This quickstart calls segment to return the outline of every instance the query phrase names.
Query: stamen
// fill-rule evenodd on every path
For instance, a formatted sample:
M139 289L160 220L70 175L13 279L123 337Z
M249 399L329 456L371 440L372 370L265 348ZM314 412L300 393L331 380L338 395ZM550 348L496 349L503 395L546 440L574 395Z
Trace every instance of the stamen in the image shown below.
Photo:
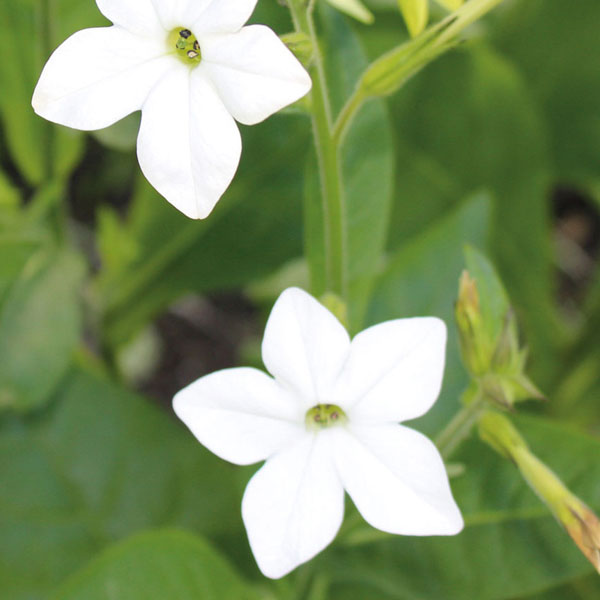
M193 66L197 64L201 61L201 48L198 40L190 29L179 27L171 32L168 39L168 45L174 44L181 60L190 66Z
M343 410L338 406L331 404L318 404L307 411L305 421L308 428L319 429L329 427L339 423L345 422L347 418Z

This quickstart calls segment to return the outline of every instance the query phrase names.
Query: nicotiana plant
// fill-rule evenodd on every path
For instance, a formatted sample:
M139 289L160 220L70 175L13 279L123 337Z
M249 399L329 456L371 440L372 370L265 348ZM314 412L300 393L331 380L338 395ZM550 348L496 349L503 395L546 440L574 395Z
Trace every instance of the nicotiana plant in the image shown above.
M468 269L461 277L455 315L462 359L470 381L458 411L433 442L405 423L428 413L439 396L445 362L446 324L434 316L387 320L370 327L358 326L372 283L385 259L382 250L370 264L353 270L350 261L352 231L360 230L360 211L349 217L346 154L349 145L361 142L350 134L367 102L395 94L415 73L458 44L465 28L497 6L502 0L438 0L450 15L428 28L428 0L397 1L412 37L367 65L337 112L316 17L317 0L285 0L295 31L282 39L264 25L246 25L258 0L96 0L99 9L114 25L76 32L54 51L43 70L33 96L34 111L50 121L80 130L101 130L139 109L142 115L136 150L141 170L152 186L183 214L195 219L207 217L234 178L241 156L241 136L236 122L251 126L307 96L298 111L304 113L314 141L307 206L316 207L307 219L307 248L312 294L286 283L269 316L262 344L262 359L270 376L257 368L239 367L209 373L178 392L173 401L175 412L203 446L236 466L265 462L249 481L242 499L242 517L257 565L265 576L278 579L314 557L334 540L343 522L345 492L369 526L386 533L414 536L451 536L463 531L463 516L453 497L445 462L474 429L493 450L511 461L592 563L600 572L600 524L594 514L534 453L507 415L523 400L543 397L526 372L527 352L522 346L514 314L499 278L485 258L473 249L464 250ZM328 0L328 4L368 24L374 16L359 0ZM379 219L389 223L388 207L381 203ZM356 170L373 168L365 158ZM369 196L360 205L369 208Z

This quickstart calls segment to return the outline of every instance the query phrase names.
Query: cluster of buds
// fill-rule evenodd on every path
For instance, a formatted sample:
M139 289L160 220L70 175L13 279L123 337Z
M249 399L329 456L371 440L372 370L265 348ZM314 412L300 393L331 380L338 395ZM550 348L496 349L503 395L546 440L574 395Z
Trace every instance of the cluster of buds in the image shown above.
M464 271L460 279L458 299L455 308L455 316L458 328L461 351L464 364L480 394L495 405L510 410L516 402L528 399L544 399L542 394L525 373L527 350L520 347L514 314L508 305L502 318L488 310L482 310L477 284L468 271Z

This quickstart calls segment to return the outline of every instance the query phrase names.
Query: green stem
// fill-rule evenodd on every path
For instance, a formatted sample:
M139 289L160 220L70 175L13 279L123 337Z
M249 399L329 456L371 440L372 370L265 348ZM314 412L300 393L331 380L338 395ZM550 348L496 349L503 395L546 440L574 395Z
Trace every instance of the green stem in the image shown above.
M313 84L311 95L312 103L312 123L320 177L324 225L327 291L334 293L347 301L347 238L343 188L340 161L340 148L333 130L332 112L327 85L324 62L319 46L313 18L314 3L303 0L289 0L289 5L296 30L308 36L311 41L314 51L310 72Z
M354 118L364 103L367 98L360 89L357 89L344 106L336 121L333 132L333 136L336 142L340 145L342 145L346 134Z
M484 401L483 397L480 393L468 404L462 407L461 409L435 439L435 443L443 458L447 459L469 435L479 416L484 407Z

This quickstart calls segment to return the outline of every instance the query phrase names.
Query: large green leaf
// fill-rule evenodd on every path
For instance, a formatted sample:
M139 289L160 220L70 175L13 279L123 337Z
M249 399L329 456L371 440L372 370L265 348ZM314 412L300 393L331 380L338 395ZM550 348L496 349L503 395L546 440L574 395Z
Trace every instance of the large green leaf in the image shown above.
M142 529L177 526L191 529L215 537L223 544L232 543L227 549L245 564L253 564L243 533L239 506L242 484L248 478L244 471L227 465L202 448L185 428L142 399L87 374L74 373L64 384L51 406L42 414L26 418L5 418L0 422L0 587L3 596L12 600L30 600L46 598L48 592L105 546Z
M356 330L361 328L372 280L380 264L386 237L393 184L393 151L390 120L383 102L374 100L362 109L352 126L342 148L341 161L344 213L347 228L346 235L348 270L350 289L349 321L351 329ZM356 38L343 16L323 3L321 12L321 48L325 63L333 112L335 116L354 88L357 79L368 62ZM306 250L311 272L313 291L318 296L326 291L325 267L324 222L322 199L316 160L313 154L308 166L306 189Z
M0 407L22 411L35 408L42 404L54 390L70 364L73 351L80 341L82 326L80 299L81 288L85 271L80 256L69 250L45 248L30 256L31 246L25 240L10 244L0 244L13 253L9 262L4 257L0 262L0 294L5 268L21 264L23 265L18 277L6 292L0 307Z
M128 251L124 256L108 256L112 245L111 236L115 236L114 220L109 221L110 227L100 232L105 264L97 285L105 315L106 338L112 346L125 342L170 303L185 293L240 287L268 274L302 252L301 211L301 169L310 126L307 119L296 116L277 116L258 126L243 131L244 147L241 167L232 185L209 218L203 221L192 221L177 212L144 181L140 179L131 214L118 237L127 241Z
M327 554L328 571L336 582L330 595L331 599L358 600L366 597L406 600L506 600L544 590L592 572L592 568L542 504L523 481L514 466L474 440L463 448L457 457L466 467L465 474L453 480L454 493L466 521L465 531L455 537L420 538L398 537L374 534L377 541L352 544L352 534L347 534L347 547ZM600 508L600 440L587 437L574 430L537 418L517 419L518 426L531 443L532 449L562 477L569 487L595 508Z
M108 597L112 600L246 600L256 597L246 586L229 564L203 539L180 531L166 530L140 534L110 548L80 572L75 575L53 596L53 600L104 600Z
M478 41L437 61L412 80L392 100L392 112L398 134L397 193L391 228L391 246L396 246L476 189L485 188L493 192L494 204L493 233L491 254L510 295L522 316L522 321L532 353L533 366L536 376L548 371L554 359L553 353L562 340L553 307L552 252L548 215L548 193L550 185L550 162L547 152L545 124L524 80L511 62Z
M11 155L23 176L29 183L37 185L50 175L66 175L76 163L82 151L81 137L76 132L49 124L33 112L31 101L36 83L43 66L51 51L69 35L79 29L105 23L94 3L75 0L60 0L56 2L37 0L5 0L0 5L0 89L0 114L4 131Z
M547 124L556 182L583 187L598 197L600 178L598 155L600 151L600 80L597 62L591 58L600 55L600 42L597 25L600 20L600 4L595 0L579 0L575 3L566 3L560 0L518 0L505 10L492 31L493 41L507 56L511 57L526 78L531 92L542 109Z
M373 324L390 319L430 315L437 316L445 320L449 329L446 373L443 391L440 399L421 424L427 431L434 432L441 428L458 405L458 400L467 383L466 376L461 364L453 315L453 308L458 289L458 279L465 266L463 254L464 243L470 243L480 248L485 248L489 237L490 223L490 197L486 194L477 194L458 209L405 244L401 249L391 256L388 264L377 282L368 314L368 323Z

